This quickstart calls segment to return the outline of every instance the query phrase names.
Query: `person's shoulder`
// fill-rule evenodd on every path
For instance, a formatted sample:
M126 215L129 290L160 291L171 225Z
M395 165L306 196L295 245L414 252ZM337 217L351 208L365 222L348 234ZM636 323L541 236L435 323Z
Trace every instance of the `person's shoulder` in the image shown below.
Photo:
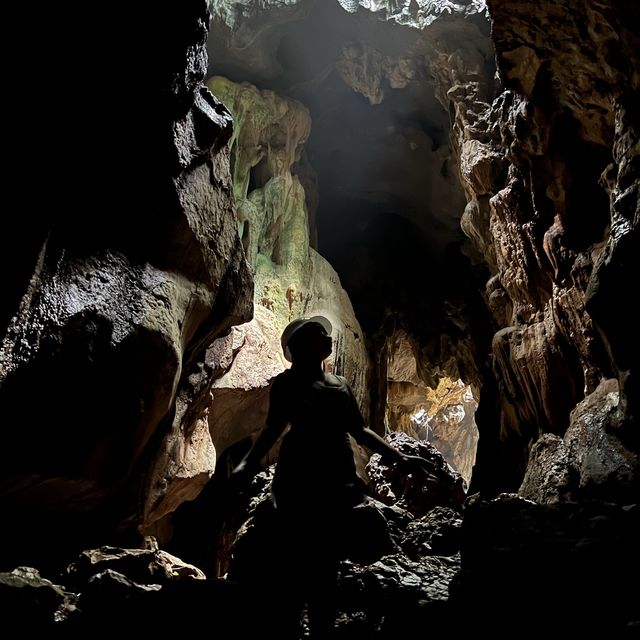
M348 388L348 384L346 378L343 376L331 373L327 373L329 374L325 374L325 383L327 386L344 388Z
M285 370L276 375L271 381L271 392L277 392L281 390L286 389L291 383L291 373L289 369L285 369Z

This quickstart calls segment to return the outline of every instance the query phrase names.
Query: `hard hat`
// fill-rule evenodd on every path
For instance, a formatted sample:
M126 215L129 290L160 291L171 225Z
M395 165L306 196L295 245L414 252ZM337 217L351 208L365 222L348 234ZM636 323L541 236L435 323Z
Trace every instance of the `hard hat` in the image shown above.
M288 344L295 333L304 326L310 323L316 323L322 326L326 331L329 336L332 331L332 326L329 320L323 316L315 316L311 317L301 317L289 323L284 330L281 337L281 344L285 358L290 362L293 360L289 349Z

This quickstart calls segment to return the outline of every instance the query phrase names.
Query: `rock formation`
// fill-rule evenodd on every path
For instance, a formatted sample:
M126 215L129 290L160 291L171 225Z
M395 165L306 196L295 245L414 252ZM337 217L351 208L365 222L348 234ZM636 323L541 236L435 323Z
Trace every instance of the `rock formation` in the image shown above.
M21 46L7 74L8 213L3 219L0 313L0 423L6 456L0 475L0 616L24 630L118 631L129 622L142 632L167 632L166 609L222 635L258 636L269 619L268 577L278 570L267 525L269 470L256 476L250 497L231 492L226 475L264 420L270 380L287 365L280 353L279 334L291 317L323 312L335 323L333 370L347 375L372 426L407 451L420 451L432 462L422 478L410 477L359 450L355 453L373 495L347 537L351 555L340 565L338 637L408 638L421 628L440 634L511 634L524 623L533 633L631 637L640 620L633 580L639 572L637 339L632 303L638 279L638 104L640 17L634 3L618 1L412 0L190 0L170 9L161 5L45 6L34 20L31 7L16 7L14 40ZM478 434L466 428L476 398ZM468 490L443 454L471 481ZM260 579L247 585L247 569Z
M461 224L490 269L485 298L499 329L492 340L492 359L497 381L497 406L492 419L499 429L481 423L476 487L518 487L526 467L528 447L544 432L562 436L570 426L570 414L582 399L594 393L600 381L615 375L620 385L620 405L608 422L626 447L637 448L625 434L636 419L633 399L638 395L629 358L638 340L626 323L629 314L615 310L619 301L628 299L638 272L636 261L623 257L637 239L638 175L631 167L637 154L637 127L628 116L631 97L637 94L638 15L622 7L583 2L565 4L543 3L531 12L518 2L488 2L501 89L490 108L477 98L448 89L448 104L457 116L453 129L460 155L461 178L469 201ZM494 474L500 455L497 440L513 442L502 459L507 465L519 464L507 485ZM592 399L592 410L599 399L605 398L601 393ZM616 330L607 331L608 322L614 322ZM472 127L467 115L473 113Z
M478 436L474 416L477 406L471 387L460 380L454 381L444 376L435 381L436 387L431 387L418 377L415 349L411 341L401 330L394 334L390 349L391 354L387 370L388 385L387 392L388 418L390 431L401 431L417 439L429 442L439 450L456 471L462 475L468 486L475 461Z
M0 349L0 415L6 459L0 471L0 506L3 516L2 545L12 557L51 556L92 540L132 539L166 510L166 506L196 495L215 468L215 454L208 430L207 405L212 369L204 360L205 348L231 327L251 318L253 285L235 223L227 142L233 132L229 112L203 84L207 64L206 41L209 18L205 1L192 0L177 16L168 8L131 10L125 20L118 7L88 9L81 28L71 9L56 8L35 46L49 64L41 79L37 118L31 104L19 115L24 135L16 144L16 152L47 139L50 155L42 190L36 186L29 207L33 216L15 213L23 232L11 238L21 256L15 275L16 297L3 297L2 343ZM32 74L22 69L21 88L32 81ZM148 66L147 46L158 56ZM25 186L24 176L11 187L18 191ZM87 26L93 18L99 27L93 30ZM167 42L159 51L152 43Z

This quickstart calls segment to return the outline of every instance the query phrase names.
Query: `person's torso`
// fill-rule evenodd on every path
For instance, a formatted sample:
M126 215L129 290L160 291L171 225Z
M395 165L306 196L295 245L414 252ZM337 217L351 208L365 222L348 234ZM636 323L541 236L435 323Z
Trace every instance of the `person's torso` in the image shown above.
M315 500L322 496L331 499L358 481L349 434L350 422L353 418L353 400L344 378L331 375L322 380L301 384L291 376L288 391L290 429L283 439L279 454L274 488L277 493L299 499L306 497Z

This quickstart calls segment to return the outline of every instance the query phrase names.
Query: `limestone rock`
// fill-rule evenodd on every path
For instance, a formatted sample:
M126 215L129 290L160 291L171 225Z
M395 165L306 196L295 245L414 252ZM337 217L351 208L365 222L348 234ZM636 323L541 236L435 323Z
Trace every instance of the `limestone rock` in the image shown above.
M454 269L446 266L445 255L457 255L463 238L458 225L465 203L448 133L452 100L446 95L450 89L470 96L464 122L478 121L478 105L471 105L471 96L488 101L492 82L493 53L487 35L488 28L482 3L414 2L341 3L329 2L268 3L260 7L243 2L234 13L227 3L216 3L210 47L211 74L247 79L259 87L277 87L281 93L296 99L283 102L280 113L293 113L296 100L305 106L313 121L305 147L319 176L318 237L322 252L336 269L374 352L380 351L376 336L388 316L396 316L398 324L418 342L421 376L441 371L472 384L479 383L472 318L484 313L479 295L471 293L463 262ZM269 202L270 188L255 189L239 206L240 216L249 221L247 241L253 247L251 218ZM381 431L384 372L375 365L372 397L375 428ZM271 175L259 150L249 182L261 188ZM488 163L479 163L478 179L496 179ZM289 191L291 203L298 189L295 179ZM254 152L249 150L238 159L242 165ZM412 283L420 281L423 294L417 295ZM262 107L255 104L248 114L261 112ZM436 333L443 336L439 341L427 338Z
M509 0L488 0L500 87L491 107L483 111L480 99L470 106L468 94L449 92L456 105L456 122L465 123L461 113L471 109L480 115L470 130L454 124L465 167L477 167L481 172L462 171L469 200L462 227L493 273L486 289L488 305L500 328L493 341L501 402L502 443L493 451L522 449L522 460L526 463L528 443L549 430L561 436L569 426L569 414L585 395L593 394L589 405L596 416L609 411L605 395L593 393L601 379L616 375L620 390L618 429L629 434L636 415L637 382L629 354L636 351L637 336L630 324L630 315L618 306L633 295L629 287L638 279L637 261L628 257L637 235L638 176L629 163L637 156L637 123L628 115L634 100L629 94L637 91L638 48L640 28L637 13L628 6L593 2L539 3L534 10ZM564 465L557 466L565 445L557 439L546 435L536 451L537 463L558 476L547 486L570 484ZM507 333L510 353L520 352L521 364L504 360ZM525 464L521 463L513 478L524 473ZM477 469L486 465L481 454ZM556 375L564 368L563 382Z
M150 543L148 549L131 549L105 546L100 548L83 551L78 557L67 569L69 579L74 583L80 585L87 582L97 575L105 571L111 571L123 575L133 582L148 585L160 585L173 580L193 579L200 580L206 579L205 574L198 568L189 564L159 548L153 543L153 539L148 539Z
M640 520L637 505L626 507L596 501L572 502L549 505L540 505L512 494L502 494L493 500L482 500L477 495L466 502L462 529L461 570L450 584L450 605L456 608L465 602L464 611L476 623L486 612L486 608L501 602L501 613L498 620L492 615L492 628L508 634L542 594L556 604L552 611L542 606L535 616L527 617L529 631L556 633L559 629L570 634L579 629L584 634L598 633L623 637L634 628L638 612L637 602L625 583L638 571L640 560L635 542L640 532ZM590 612L588 616L576 616L577 610ZM610 586L605 591L599 587L603 584Z
M49 50L33 55L50 61L39 80L41 96L47 96L50 118L28 118L23 131L50 142L57 154L42 185L43 207L34 192L32 230L21 266L32 270L17 279L18 303L3 319L0 340L0 419L5 447L18 452L0 471L0 505L13 526L2 528L2 543L25 558L43 546L51 547L59 559L85 541L138 533L137 529L193 493L213 468L212 450L199 393L207 394L207 379L195 388L188 379L202 370L205 349L216 337L251 317L251 280L234 219L227 142L233 132L230 114L202 83L206 69L207 6L205 0L194 0L178 16L160 7L129 9L125 20L119 6L86 9L82 17L96 29L78 28L77 15L61 9L42 21L57 38ZM29 36L43 50L51 41ZM147 64L150 49L158 54L151 69ZM78 58L77 52L91 50L93 55ZM34 147L24 137L19 144ZM164 41L161 51L152 43ZM195 489L185 487L193 478Z
M577 359L571 360L564 349L564 342L548 310L541 322L520 327L508 327L499 331L493 338L493 350L497 369L500 373L503 383L502 429L505 436L512 430L519 430L523 437L536 439L543 432L564 433L568 425L569 415L583 390L578 386L581 372Z
M55 623L61 623L76 610L77 595L41 575L36 568L25 566L20 566L10 571L0 572L0 592L1 598L0 609L4 623L15 625L22 630L54 628Z
M422 456L427 462L425 472L416 472L416 478L401 468L390 467L382 463L380 454L373 454L366 469L371 481L373 497L387 504L396 504L416 515L422 515L438 505L460 508L465 496L462 477L452 469L435 447L427 443L420 442L401 432L391 432L387 437L391 444L404 453Z
M623 504L635 501L638 491L640 465L637 454L627 449L617 436L615 430L619 398L617 379L604 381L572 411L570 425L562 439L549 435L544 436L534 444L527 469L519 494L528 499L545 504L571 500L600 500Z
M387 399L389 427L392 431L401 431L419 440L426 440L438 449L457 472L469 483L475 458L478 435L473 416L477 407L471 387L459 380L455 382L446 377L439 378L434 389L418 377L415 345L403 331L396 331L391 341L392 354L387 369L388 380Z

